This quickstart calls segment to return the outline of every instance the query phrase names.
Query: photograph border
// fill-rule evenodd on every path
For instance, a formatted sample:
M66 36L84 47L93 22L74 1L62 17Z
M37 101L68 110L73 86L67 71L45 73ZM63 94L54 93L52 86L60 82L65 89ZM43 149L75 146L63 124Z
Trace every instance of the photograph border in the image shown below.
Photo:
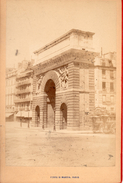
M5 144L6 146L5 137L5 127L6 129L5 120L5 74L6 52L6 2L5 0L1 0L1 29L0 36L1 40L0 59L0 109L1 112L0 117L0 126L1 144L0 142L1 150L1 167L0 171L1 175L0 180L1 183L18 183L18 182L22 183L31 182L29 183L41 182L45 183L54 182L85 182L83 183L90 182L120 182L121 180L121 67L121 31L121 2L120 0L116 0L117 2L117 58L118 62L117 67L117 92L117 100L116 119L116 166L114 167L22 167L6 166L5 163ZM49 178L52 176L79 176L79 179L55 179ZM123 97L122 95L122 99L123 101ZM122 55L123 57L123 52ZM122 87L123 89L123 84Z

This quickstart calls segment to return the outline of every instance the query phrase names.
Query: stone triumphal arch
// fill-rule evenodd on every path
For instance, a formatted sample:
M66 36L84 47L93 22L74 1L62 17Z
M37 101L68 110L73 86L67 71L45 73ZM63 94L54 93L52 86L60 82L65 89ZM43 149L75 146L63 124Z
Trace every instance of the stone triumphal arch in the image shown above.
M73 130L92 130L92 121L90 115L94 108L94 98L95 94L94 87L94 61L96 54L93 50L92 43L93 33L89 32L85 32L73 29L64 35L49 44L38 50L34 52L36 56L35 64L33 68L34 72L33 83L33 111L32 122L35 127L37 116L36 106L39 106L40 112L39 127L43 129L62 130L62 129Z

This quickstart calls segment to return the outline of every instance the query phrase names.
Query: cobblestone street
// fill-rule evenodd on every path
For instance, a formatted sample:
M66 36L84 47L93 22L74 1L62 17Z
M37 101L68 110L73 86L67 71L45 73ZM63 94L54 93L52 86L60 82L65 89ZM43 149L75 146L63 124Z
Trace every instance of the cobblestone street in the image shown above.
M103 134L85 134L77 133L73 132L73 133L62 131L58 132L48 131L43 131L39 128L27 128L26 124L21 128L19 123L8 122L6 125L6 166L28 166L61 167L72 167L89 166L87 167L96 166L115 166L115 135Z

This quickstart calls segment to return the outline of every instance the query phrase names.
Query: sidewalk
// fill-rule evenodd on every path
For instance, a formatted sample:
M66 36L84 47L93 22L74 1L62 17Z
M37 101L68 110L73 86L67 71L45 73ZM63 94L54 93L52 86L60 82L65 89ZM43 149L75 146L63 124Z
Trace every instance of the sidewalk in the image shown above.
M42 133L57 134L70 134L68 135L73 134L83 135L87 135L92 136L90 135L99 136L107 136L105 137L110 136L115 137L115 134L111 134L97 133L93 133L93 131L74 131L65 129L61 130L56 130L44 129L44 130L40 127L29 127L29 129L26 123L24 123L23 122L22 127L20 127L20 123L18 122L6 122L6 128L8 129L13 128L19 130L25 130L23 131L27 130L28 132L33 131L37 131Z

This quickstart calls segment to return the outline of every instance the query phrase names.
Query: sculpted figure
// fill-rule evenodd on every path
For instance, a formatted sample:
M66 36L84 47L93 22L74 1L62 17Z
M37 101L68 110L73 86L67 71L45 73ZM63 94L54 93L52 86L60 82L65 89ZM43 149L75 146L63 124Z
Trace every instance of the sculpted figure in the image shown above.
M36 88L36 92L37 94L40 93L41 85L41 84L43 77L41 74L37 82Z
M67 67L64 66L64 67L58 69L59 75L60 81L61 79L61 87L63 88L67 88L68 82L68 71Z

